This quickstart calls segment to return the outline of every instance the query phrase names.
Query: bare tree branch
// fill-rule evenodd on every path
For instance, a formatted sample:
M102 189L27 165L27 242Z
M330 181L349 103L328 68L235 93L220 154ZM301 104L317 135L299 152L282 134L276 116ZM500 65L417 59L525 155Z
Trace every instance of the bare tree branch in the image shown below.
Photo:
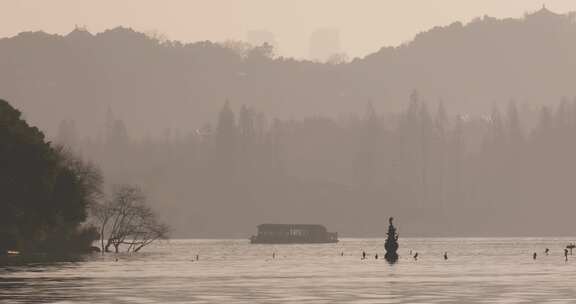
M168 239L169 228L166 224L159 223L157 216L150 207L146 205L146 198L140 188L128 185L124 185L115 187L111 199L102 204L96 204L93 214L100 227L102 252L109 252L112 245L117 253L122 245L127 245L126 252L138 252L144 247L160 239Z

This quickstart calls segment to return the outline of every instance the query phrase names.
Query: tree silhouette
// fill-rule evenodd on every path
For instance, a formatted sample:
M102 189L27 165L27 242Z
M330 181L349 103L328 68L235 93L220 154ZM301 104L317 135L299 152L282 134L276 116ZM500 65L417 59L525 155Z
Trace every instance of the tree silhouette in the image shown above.
M12 107L4 100L0 100L0 165L2 169L0 173L0 205L2 209L0 213L0 252L9 249L28 251L70 251L87 250L94 236L94 230L82 230L79 225L87 218L87 207L99 193L101 178L96 169L62 150L51 147L50 143L45 141L43 133L36 128L28 125L21 117L21 113Z

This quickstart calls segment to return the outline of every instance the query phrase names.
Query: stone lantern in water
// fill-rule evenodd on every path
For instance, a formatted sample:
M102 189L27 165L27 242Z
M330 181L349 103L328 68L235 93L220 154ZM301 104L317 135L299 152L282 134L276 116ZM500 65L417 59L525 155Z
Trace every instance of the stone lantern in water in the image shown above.
M384 246L386 251L385 258L390 264L394 263L398 260L398 256L397 251L399 246L398 243L398 234L396 231L396 229L393 224L393 217L389 217L389 224L386 241Z

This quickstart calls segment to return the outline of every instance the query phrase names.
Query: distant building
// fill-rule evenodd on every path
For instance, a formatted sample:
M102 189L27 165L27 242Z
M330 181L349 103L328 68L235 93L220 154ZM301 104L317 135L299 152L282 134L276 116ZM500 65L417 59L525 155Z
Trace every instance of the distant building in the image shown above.
M541 9L533 13L529 14L525 14L525 20L529 23L531 23L537 26L552 25L556 26L567 23L572 21L570 15L563 15L555 13L547 9L544 4Z
M311 34L309 44L309 55L311 60L317 60L323 62L329 60L333 56L338 54L341 52L340 39L340 33L338 29L332 28L323 28L315 31Z

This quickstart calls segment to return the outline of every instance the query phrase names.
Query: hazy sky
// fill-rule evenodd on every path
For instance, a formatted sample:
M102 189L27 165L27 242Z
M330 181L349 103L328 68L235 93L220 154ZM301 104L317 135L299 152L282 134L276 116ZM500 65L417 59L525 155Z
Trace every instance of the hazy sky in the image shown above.
M467 21L485 14L496 17L520 17L526 12L532 12L541 8L543 4L553 11L560 13L576 10L576 0L570 0L397 0L291 0L287 1L259 0L102 0L95 1L66 0L0 0L1 37L12 36L22 31L33 30L42 30L52 33L68 33L77 25L86 26L92 33L121 25L134 28L141 31L157 31L173 39L182 41L244 39L248 30L268 30L274 34L279 45L279 54L287 56L307 57L309 52L308 44L310 35L315 29L328 27L340 29L341 49L351 57L360 56L378 50L381 46L396 45L412 39L415 34L437 25L446 25L455 21Z

